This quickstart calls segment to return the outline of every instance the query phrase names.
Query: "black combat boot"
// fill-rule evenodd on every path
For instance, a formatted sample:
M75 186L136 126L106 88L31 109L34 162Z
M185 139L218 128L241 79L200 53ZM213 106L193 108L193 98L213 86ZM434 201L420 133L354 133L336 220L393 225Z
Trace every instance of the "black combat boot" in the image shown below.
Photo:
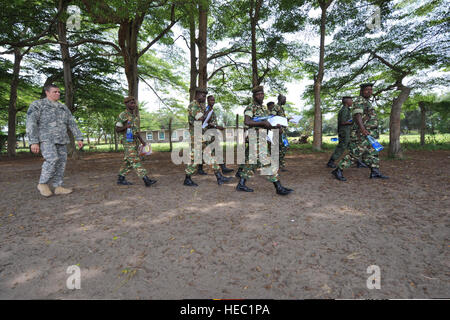
M387 179L390 177L385 176L380 173L378 168L371 168L370 178L378 178L383 179Z
M235 175L237 178L240 178L241 173L243 170L244 169L240 166L237 171Z
M330 158L327 164L327 167L332 168L336 168L336 166L333 159Z
M128 182L125 178L125 176L119 175L118 174L118 179L117 184L120 185L131 185L134 183Z
M225 164L220 164L220 168L221 168L223 174L226 174L234 171L233 169L227 168Z
M197 184L192 180L190 175L186 175L184 182L184 185L189 186L198 186L198 184Z
M153 180L148 177L149 176L144 176L143 179L144 182L146 187L150 187L153 184L157 182L157 180Z
M249 188L245 185L246 179L242 178L241 177L237 186L236 185L236 190L239 191L249 192L253 192L253 189Z
M231 177L224 177L219 170L215 171L214 173L217 179L217 183L220 185L226 182L228 182L233 178Z
M200 164L198 165L197 174L202 175L207 175L207 174L203 169L203 164Z
M346 181L346 179L343 175L343 173L341 169L338 168L336 169L331 172L336 178L337 179L341 181Z
M280 181L273 182L274 185L276 190L276 193L280 195L286 195L290 193L292 191L289 191L281 185Z
M363 162L358 159L357 162L357 168L368 168L368 166Z

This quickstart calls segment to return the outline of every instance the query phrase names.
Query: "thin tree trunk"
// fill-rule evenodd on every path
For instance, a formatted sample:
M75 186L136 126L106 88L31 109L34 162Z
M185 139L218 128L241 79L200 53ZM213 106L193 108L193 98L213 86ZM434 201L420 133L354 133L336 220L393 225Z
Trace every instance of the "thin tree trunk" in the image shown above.
M170 148L170 152L172 152L172 118L170 118L169 121L169 140Z
M117 133L114 129L113 131L114 139L115 150L117 153L118 149L118 144Z
M193 12L192 12L189 17L190 39L190 95L190 100L188 101L193 101L195 96L195 89L197 85L197 80L198 70L196 65L197 61L196 50L196 30L195 17Z
M66 34L67 33L66 24L64 20L60 19L57 24L57 29L60 46L61 55L63 63L64 84L65 88L65 104L72 113L74 112L74 93L72 77L71 59ZM73 134L68 130L69 139L68 152L68 156L74 159L80 159L80 154L76 148ZM59 5L61 11L66 12L67 10L67 4L62 0L60 0ZM63 10L61 8L64 6Z
M251 0L250 12L249 13L250 17L251 29L251 46L252 68L252 86L253 88L260 85L260 79L258 74L257 53L256 32L256 28L259 18L259 11L261 7L263 0Z
M207 77L208 79L207 72L207 19L208 9L207 5L200 1L199 6L199 35L197 43L198 48L199 52L199 68L198 79L199 87L203 88L207 88Z
M22 54L20 48L14 48L14 59L13 74L10 87L10 96L8 110L8 140L7 153L8 157L14 157L16 154L16 145L17 141L16 134L16 120L17 110L16 106L17 102L17 94L19 82L19 77L22 59L24 54Z
M321 13L320 38L319 67L318 73L314 80L314 122L313 145L313 150L320 151L322 146L322 122L321 99L320 95L321 91L321 85L323 80L324 74L324 64L325 42L325 33L327 14L327 7L331 4L332 0L331 0L326 3L320 1Z
M408 99L411 90L412 89L399 83L400 84L396 87L401 91L399 96L393 100L393 104L391 109L390 120L390 125L389 156L391 157L402 158L403 156L400 141L400 131L401 109L404 102Z
M425 142L425 130L426 116L426 112L425 103L422 101L421 100L418 104L420 109L421 115L420 135L420 145L423 146L424 146Z

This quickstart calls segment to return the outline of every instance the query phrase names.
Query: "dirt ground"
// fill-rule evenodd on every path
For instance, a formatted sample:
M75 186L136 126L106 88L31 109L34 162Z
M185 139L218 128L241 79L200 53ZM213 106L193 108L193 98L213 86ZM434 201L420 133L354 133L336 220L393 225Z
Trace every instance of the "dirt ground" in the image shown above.
M449 213L450 151L406 152L406 161L382 160L381 172L389 176L389 180L370 180L368 169L351 168L343 172L348 182L338 182L325 166L329 153L310 154L290 153L287 158L288 172L281 173L281 183L296 190L287 197L276 196L273 185L260 176L255 176L246 184L255 189L253 193L235 192L236 178L229 184L218 186L209 167L207 176L193 176L199 188L183 187L184 167L172 164L169 153L155 153L144 162L156 184L147 189L134 173L128 175L134 186L117 186L116 181L122 154L84 154L82 160L67 162L65 185L74 188L74 194L42 198L36 188L42 162L40 157L24 157L13 161L1 159L0 167L0 299L219 299L255 298L260 299L354 298L450 298ZM70 290L66 288L67 268L77 264L81 271L81 290ZM381 289L367 289L368 269L372 264L380 268Z

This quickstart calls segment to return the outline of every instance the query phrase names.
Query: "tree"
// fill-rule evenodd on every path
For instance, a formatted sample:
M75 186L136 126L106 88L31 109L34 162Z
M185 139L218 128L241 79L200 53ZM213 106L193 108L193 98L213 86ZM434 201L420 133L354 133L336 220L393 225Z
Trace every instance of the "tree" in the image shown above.
M403 157L400 142L400 118L403 105L413 90L426 90L439 85L445 85L446 80L431 72L439 71L448 66L447 44L445 40L448 36L448 19L445 19L445 9L441 7L442 1L429 0L415 3L408 1L393 2L389 1L376 1L381 15L380 29L369 29L367 23L371 18L373 12L365 1L359 1L358 8L348 10L349 22L334 35L334 40L329 47L329 54L326 59L325 67L333 71L338 75L328 80L326 85L328 93L332 96L338 92L354 90L358 83L371 81L376 82L374 96L382 107L388 108L390 115L390 131L389 156L394 157Z

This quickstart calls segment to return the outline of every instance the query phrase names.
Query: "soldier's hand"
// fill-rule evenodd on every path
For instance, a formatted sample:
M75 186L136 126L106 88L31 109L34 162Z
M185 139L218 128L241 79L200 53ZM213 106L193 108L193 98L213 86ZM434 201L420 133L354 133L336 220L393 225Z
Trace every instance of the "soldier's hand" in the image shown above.
M31 147L31 152L34 153L39 153L40 149L39 144L32 144Z
M264 123L264 128L268 129L272 129L272 125L266 120L262 123Z
M371 134L365 129L364 129L360 132L365 136L367 136Z

